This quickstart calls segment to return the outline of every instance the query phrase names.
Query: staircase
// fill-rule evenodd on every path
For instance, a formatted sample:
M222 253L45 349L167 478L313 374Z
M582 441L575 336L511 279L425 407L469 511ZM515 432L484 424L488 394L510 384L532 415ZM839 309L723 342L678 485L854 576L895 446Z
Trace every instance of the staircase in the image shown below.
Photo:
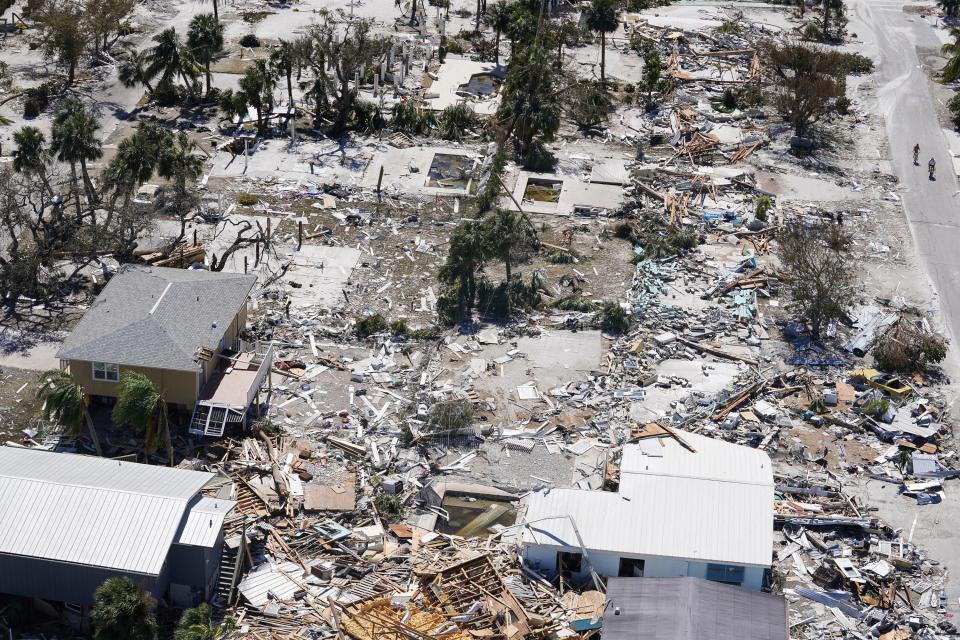
M227 407L210 405L199 401L195 406L189 429L189 433L217 438L222 438L228 424L235 424L242 425L244 421L244 414Z
M217 585L214 600L220 607L227 607L232 603L239 575L242 568L241 564L242 560L243 538L241 534L241 542L234 547L225 543L221 554Z

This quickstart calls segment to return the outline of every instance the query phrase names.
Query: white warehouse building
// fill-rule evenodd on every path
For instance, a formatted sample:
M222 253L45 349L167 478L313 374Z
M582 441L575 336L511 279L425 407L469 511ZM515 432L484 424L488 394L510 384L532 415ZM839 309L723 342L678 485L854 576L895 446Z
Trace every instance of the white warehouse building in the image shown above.
M578 581L590 580L590 567L601 576L698 577L760 590L773 558L773 478L771 461L765 452L686 432L678 433L693 452L671 437L651 438L623 446L619 491L611 492L570 489L555 489L531 494L524 499L519 523L526 523L522 533L523 557L530 568L552 577L562 570Z

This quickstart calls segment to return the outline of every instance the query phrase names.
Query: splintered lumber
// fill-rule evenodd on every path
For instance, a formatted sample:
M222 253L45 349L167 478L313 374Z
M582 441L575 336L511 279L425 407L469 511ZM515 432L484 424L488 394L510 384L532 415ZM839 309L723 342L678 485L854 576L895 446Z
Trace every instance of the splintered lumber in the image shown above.
M364 458L367 453L367 449L362 446L356 445L350 442L336 437L328 436L327 441L329 444L357 457Z
M754 53L754 49L737 49L733 50L727 50L703 52L697 54L703 57L724 57L746 55L750 55Z
M662 424L658 425L668 433L682 446L688 450L692 453L696 453L696 449L682 438L676 430L669 426Z
M754 281L766 281L763 268L759 268L751 271L741 276L722 286L712 293L711 296L716 295L722 295L735 288L747 283L754 283Z
M759 366L756 360L749 358L726 352L716 348L701 344L697 342L677 337L678 342L691 347L701 352L716 356L721 358L739 361L752 366Z
M636 184L646 193L662 201L666 200L665 199L666 195L659 192L654 189L641 181L637 181Z
M242 513L256 517L265 517L271 515L272 509L267 500L241 476L235 473L231 473L230 476L234 483L239 508Z
M753 384L736 396L722 409L711 416L711 420L718 421L722 419L729 413L741 405L763 389L770 382L767 380L762 380Z
M763 144L762 140L749 145L737 149L730 157L728 161L731 164L741 161L750 155Z

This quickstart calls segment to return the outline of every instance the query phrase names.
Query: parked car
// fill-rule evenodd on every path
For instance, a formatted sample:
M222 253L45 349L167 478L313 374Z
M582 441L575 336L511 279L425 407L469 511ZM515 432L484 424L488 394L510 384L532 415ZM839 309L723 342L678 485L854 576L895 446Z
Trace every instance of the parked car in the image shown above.
M164 200L164 191L162 186L153 184L144 184L137 191L132 201L135 208L142 212L155 212L163 206Z
M883 373L875 369L858 369L853 372L851 377L855 379L863 379L867 385L878 389L890 396L896 399L901 400L911 395L913 391L912 387L903 380L895 376Z

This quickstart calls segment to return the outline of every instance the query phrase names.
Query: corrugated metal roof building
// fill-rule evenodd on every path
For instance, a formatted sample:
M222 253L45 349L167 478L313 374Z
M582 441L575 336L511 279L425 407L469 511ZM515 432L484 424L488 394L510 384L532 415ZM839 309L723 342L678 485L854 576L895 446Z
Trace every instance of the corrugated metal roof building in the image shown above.
M573 564L572 574L588 574L586 563L576 557L580 552L574 522L596 572L608 576L693 576L740 584L759 590L765 569L771 565L773 544L773 486L772 463L765 452L686 432L681 437L695 449L693 453L672 438L649 439L624 446L618 493L559 488L526 497L522 519L531 526L524 528L523 540L527 560L548 572L556 571L560 563Z
M94 589L109 577L125 575L131 577L155 595L162 595L171 582L192 571L180 563L197 563L204 555L218 558L223 519L235 503L202 498L199 491L213 478L212 474L54 452L0 446L0 592L79 604L92 604ZM209 595L206 582L177 582L204 599ZM178 547L179 561L171 562L173 548Z

